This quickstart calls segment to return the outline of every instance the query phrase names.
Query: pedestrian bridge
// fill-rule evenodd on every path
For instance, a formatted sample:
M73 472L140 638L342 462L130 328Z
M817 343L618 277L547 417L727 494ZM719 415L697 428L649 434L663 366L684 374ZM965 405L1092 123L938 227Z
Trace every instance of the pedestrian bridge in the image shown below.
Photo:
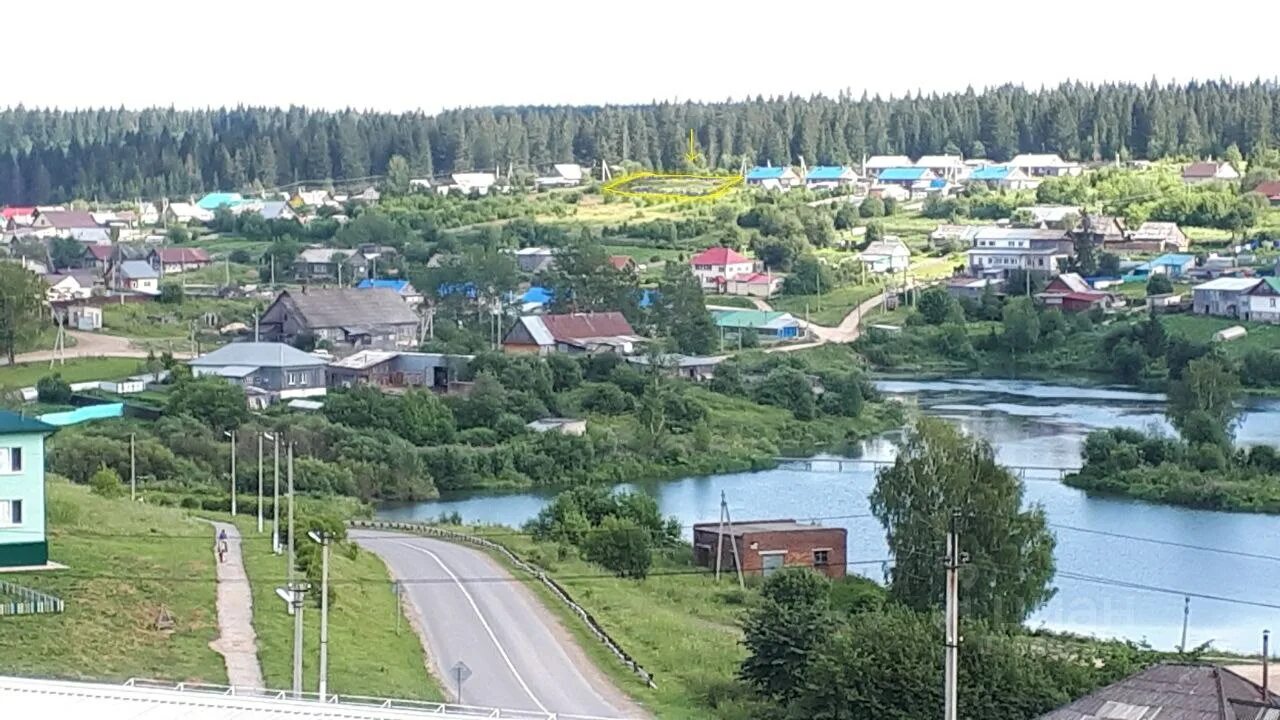
M846 458L832 457L798 457L778 456L773 459L784 469L802 469L808 471L837 472L874 472L880 468L890 466L894 463L893 459ZM1061 479L1070 473L1079 471L1081 466L1021 465L1002 465L1021 478L1032 480Z

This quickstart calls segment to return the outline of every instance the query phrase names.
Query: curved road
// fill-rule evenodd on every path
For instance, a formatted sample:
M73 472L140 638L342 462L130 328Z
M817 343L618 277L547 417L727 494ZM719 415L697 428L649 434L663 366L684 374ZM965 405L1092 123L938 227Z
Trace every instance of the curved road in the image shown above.
M424 636L435 672L451 695L457 692L451 668L461 660L473 673L463 684L460 703L479 706L609 718L634 718L646 715L601 675L555 619L526 587L490 557L478 550L440 540L408 535L370 531L351 531L351 536L361 547L380 555L402 587Z

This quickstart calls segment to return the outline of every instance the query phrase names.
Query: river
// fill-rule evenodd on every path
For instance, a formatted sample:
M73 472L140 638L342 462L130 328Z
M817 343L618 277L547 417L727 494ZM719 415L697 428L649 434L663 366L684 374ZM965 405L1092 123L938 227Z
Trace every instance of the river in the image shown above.
M1280 628L1280 610L1246 603L1280 604L1280 517L1195 510L1115 498L1093 497L1059 483L1055 474L1027 471L1026 501L1043 505L1057 538L1057 595L1028 621L1028 626L1146 642L1165 650L1179 645L1186 593L1191 594L1187 646L1209 642L1223 650L1256 652L1263 628ZM1015 466L1077 466L1086 433L1098 427L1166 428L1162 395L1123 390L1078 387L1038 382L976 379L932 381L878 381L885 395L917 406L925 413L948 418L993 443L1002 462ZM834 463L817 463L811 471L791 468L640 484L627 488L653 494L664 514L675 516L685 526L718 518L721 489L726 491L733 518L829 518L822 523L848 528L850 570L881 580L887 552L882 527L870 516L867 497L874 483L874 468L863 465L837 473ZM430 519L455 510L467 521L519 525L537 513L555 491L491 495L456 495L433 502L384 507L379 514L388 519ZM1275 443L1280 436L1280 399L1250 399L1236 436L1244 444ZM897 431L864 442L859 450L866 459L892 459ZM1115 537L1114 533L1178 544L1172 545ZM1213 548L1269 557L1249 557L1198 548Z

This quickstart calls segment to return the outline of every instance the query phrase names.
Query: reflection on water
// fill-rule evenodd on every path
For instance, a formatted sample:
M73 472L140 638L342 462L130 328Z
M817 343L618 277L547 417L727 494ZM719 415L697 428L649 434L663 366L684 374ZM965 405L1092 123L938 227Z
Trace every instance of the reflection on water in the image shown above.
M1043 505L1058 537L1056 560L1059 571L1199 594L1280 604L1274 579L1280 569L1280 517L1210 512L1111 498L1091 498L1056 481L1056 474L1028 475L1026 501ZM1101 388L1078 388L1025 381L956 380L931 382L885 381L877 384L891 397L918 404L924 412L952 419L969 432L989 440L1005 464L1031 466L1076 466L1084 436L1098 427L1165 428L1162 395ZM838 473L820 466L811 471L790 468L640 484L630 488L655 496L664 514L676 516L684 526L718 517L720 490L726 491L735 518L817 518L848 529L851 570L881 580L888 555L881 526L869 516L867 497L874 483L874 469L864 465ZM1028 623L1060 630L1147 641L1159 648L1173 648L1180 640L1183 596L1058 577L1056 597ZM1221 649L1254 651L1262 629L1280 627L1280 611L1193 597L1187 640L1193 646L1210 640ZM518 525L535 515L555 491L514 494L457 496L439 501L383 508L384 517L425 519L456 510L468 521ZM1237 435L1245 443L1275 442L1280 435L1280 401L1252 400ZM1233 549L1278 559L1251 558L1115 538L1097 532L1118 533L1205 547ZM891 460L898 431L862 443L861 458Z

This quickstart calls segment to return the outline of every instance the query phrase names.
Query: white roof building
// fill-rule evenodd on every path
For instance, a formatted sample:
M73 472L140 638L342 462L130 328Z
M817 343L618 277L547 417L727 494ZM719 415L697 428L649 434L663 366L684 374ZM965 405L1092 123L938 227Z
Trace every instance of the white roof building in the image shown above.
M867 158L863 163L864 170L880 170L897 167L911 167L913 164L909 157L902 155L890 156L892 155L877 155Z

